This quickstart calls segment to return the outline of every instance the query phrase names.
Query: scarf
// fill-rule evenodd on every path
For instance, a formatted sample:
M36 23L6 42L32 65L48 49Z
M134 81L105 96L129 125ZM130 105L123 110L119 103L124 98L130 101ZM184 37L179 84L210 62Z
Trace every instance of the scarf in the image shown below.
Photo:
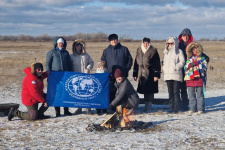
M149 48L150 46L150 42L149 45L146 49L143 45L142 43L141 48L141 49L144 55L145 53Z

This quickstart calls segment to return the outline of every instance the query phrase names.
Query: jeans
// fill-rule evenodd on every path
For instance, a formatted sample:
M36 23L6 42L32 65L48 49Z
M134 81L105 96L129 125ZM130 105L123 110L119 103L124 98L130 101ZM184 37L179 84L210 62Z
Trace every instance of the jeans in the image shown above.
M178 81L172 80L167 80L166 82L167 84L169 96L169 107L170 111L178 112L180 109L180 105L181 101L180 96L180 83L182 82Z
M205 111L205 103L203 91L203 87L186 87L188 88L188 92L189 100L190 110L194 112L197 111ZM197 97L196 95L197 93Z

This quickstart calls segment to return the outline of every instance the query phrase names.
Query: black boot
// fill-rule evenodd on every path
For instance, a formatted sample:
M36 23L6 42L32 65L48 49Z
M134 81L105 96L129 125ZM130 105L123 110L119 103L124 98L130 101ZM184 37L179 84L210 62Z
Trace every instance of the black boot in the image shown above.
M59 117L60 115L60 107L55 107L56 117Z
M101 113L101 109L96 109L97 114L100 115Z
M11 121L14 116L14 111L16 110L12 107L9 112L8 115L8 121Z
M73 114L69 112L69 108L68 107L64 107L64 115L67 116L71 116Z
M38 119L47 119L51 117L49 116L47 116L43 114L38 114Z

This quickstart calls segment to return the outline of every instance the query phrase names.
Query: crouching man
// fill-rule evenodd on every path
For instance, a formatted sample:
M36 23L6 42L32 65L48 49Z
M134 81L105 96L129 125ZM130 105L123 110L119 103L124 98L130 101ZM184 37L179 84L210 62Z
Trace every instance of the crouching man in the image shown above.
M24 69L24 73L27 75L24 78L22 88L22 94L21 99L22 97L22 103L27 107L28 113L22 112L13 108L10 109L8 116L8 119L10 122L13 117L18 117L24 120L28 120L33 121L39 119L44 119L49 117L44 115L44 113L47 109L48 109L46 99L46 94L43 92L44 86L43 80L48 77L49 72L43 72L43 65L40 63L34 63L36 64L32 64L31 67L28 67ZM38 110L38 103L42 103L41 107Z
M132 111L133 109L137 108L140 102L140 101L139 97L137 93L134 89L130 82L125 76L123 72L119 69L116 69L114 75L114 76L116 80L115 85L117 89L116 93L115 98L111 103L108 109L112 110L116 108L117 106L122 105L122 107Z

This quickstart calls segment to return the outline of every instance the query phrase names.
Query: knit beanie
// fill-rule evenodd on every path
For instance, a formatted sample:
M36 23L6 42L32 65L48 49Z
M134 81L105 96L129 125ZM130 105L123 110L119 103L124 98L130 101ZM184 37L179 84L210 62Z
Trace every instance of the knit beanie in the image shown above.
M118 40L118 35L116 34L110 34L108 38L109 41L111 41L115 39Z
M57 43L63 43L64 45L64 40L61 38L60 37L57 41Z
M121 77L125 77L124 76L123 72L119 69L116 69L114 75L115 78Z

